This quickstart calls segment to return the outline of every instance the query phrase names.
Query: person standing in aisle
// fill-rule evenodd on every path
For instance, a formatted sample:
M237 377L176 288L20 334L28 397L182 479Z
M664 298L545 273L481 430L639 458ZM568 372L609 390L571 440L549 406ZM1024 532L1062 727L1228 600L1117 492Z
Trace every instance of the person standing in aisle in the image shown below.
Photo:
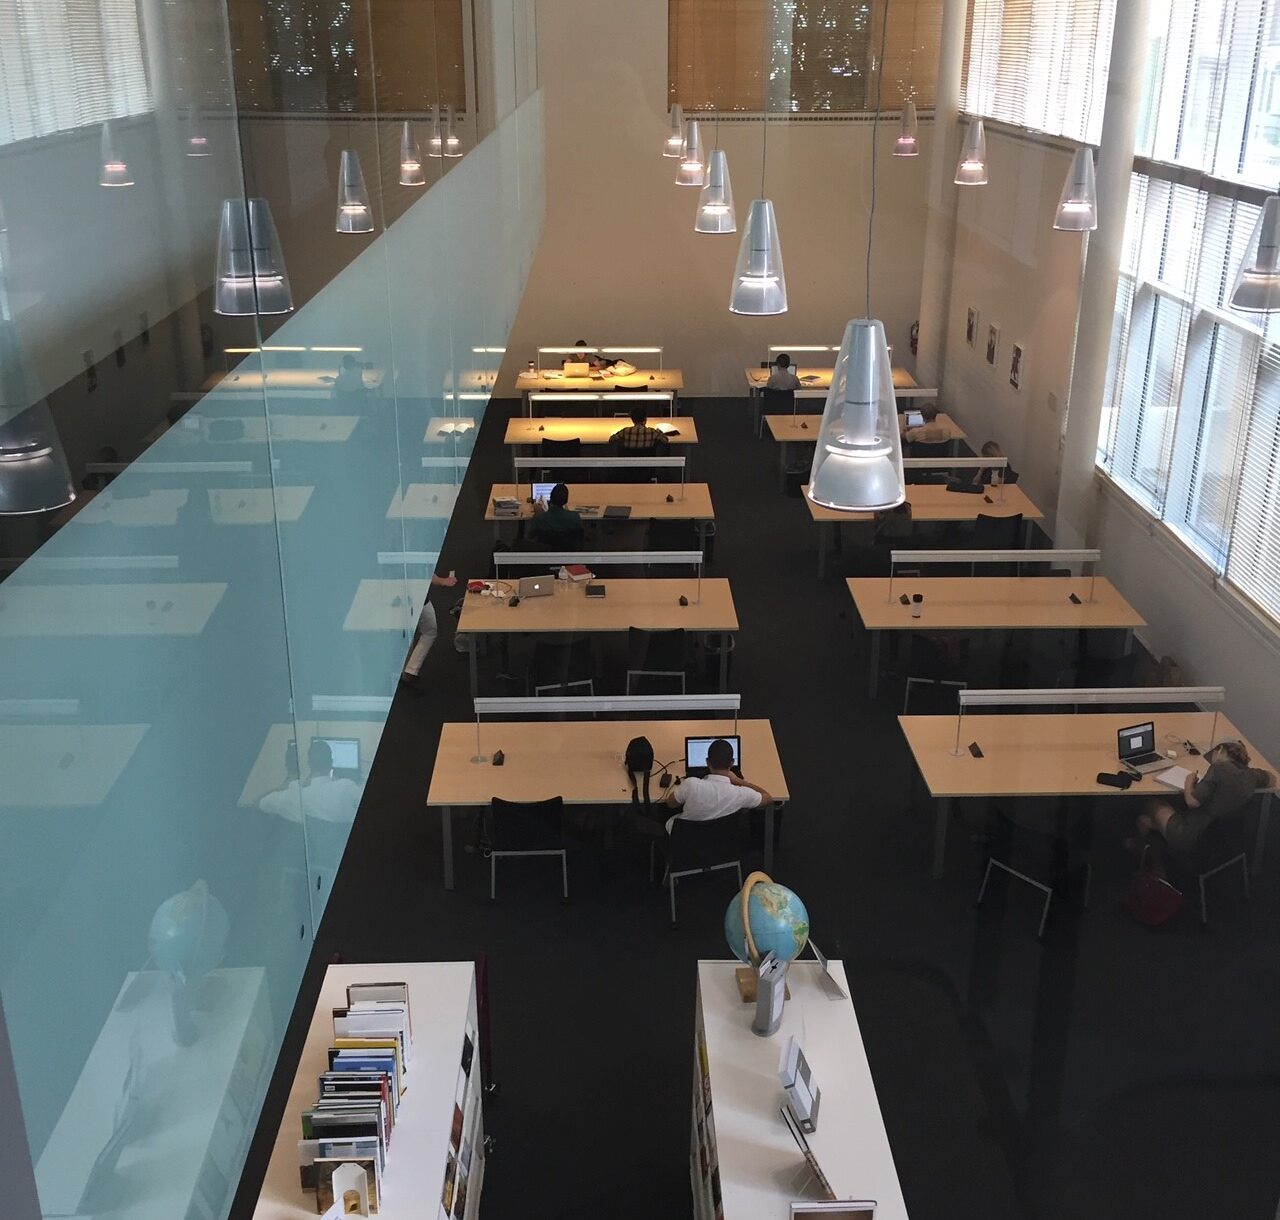
M420 691L416 681L426 657L436 640L438 633L437 616L429 597L430 587L423 602L418 621L416 638L407 658L400 681L414 691ZM430 586L451 588L457 585L456 574L452 571L443 577L433 573L430 579Z

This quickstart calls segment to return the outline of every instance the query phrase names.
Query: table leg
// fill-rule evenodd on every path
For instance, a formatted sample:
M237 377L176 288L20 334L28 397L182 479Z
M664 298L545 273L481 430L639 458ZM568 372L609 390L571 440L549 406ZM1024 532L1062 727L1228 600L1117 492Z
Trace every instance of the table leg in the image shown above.
M824 578L826 573L826 555L828 538L825 523L817 523L818 539L818 579Z
M470 687L472 699L476 698L478 694L478 638L474 632L467 635L467 644Z
M1032 544L1033 521L1028 517L1024 523L1024 549L1029 549Z
M943 797L937 800L933 848L932 873L934 879L943 877L947 831L951 812L951 798Z
M877 695L881 638L881 631L870 631L871 644L870 667L868 686L868 698L874 699Z
M773 865L773 845L776 814L774 804L770 803L766 808L765 813L763 855L764 872L771 872Z
M451 891L454 887L454 868L452 822L452 807L446 806L441 808L444 881L444 888Z
M1269 820L1272 797L1271 792L1266 792L1262 796L1259 814L1257 834L1251 867L1254 876L1260 876L1269 825Z
M779 491L784 494L786 490L786 477L788 446L788 442L784 441L779 441Z
M729 658L729 648L732 634L724 631L721 635L721 649L719 661L719 690L722 694L727 691L728 666Z

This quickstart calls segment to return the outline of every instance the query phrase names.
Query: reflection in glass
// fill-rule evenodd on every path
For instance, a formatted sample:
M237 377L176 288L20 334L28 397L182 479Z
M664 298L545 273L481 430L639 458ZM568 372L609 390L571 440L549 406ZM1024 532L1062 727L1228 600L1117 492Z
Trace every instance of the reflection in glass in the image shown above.
M666 158L677 158L681 155L684 139L682 107L680 103L674 103L671 108L669 133L664 139L662 155Z
M187 112L186 127L186 134L184 144L185 155L189 157L206 157L211 155L209 141L204 129L202 117L194 108Z
M441 158L444 154L444 132L439 107L432 107L431 130L428 142L428 156L434 158Z
M282 251L268 202L260 198L223 200L218 240L214 311L220 315L235 316L288 313L293 310L293 300Z
M1280 312L1280 197L1272 196L1267 198L1252 234L1230 297L1231 308L1253 312Z
M43 512L65 506L75 500L75 490L60 439L47 403L43 401L0 421L0 515L19 515Z
M338 233L355 234L371 232L374 227L371 205L358 154L354 149L344 149L341 155L337 211L335 228Z
M135 185L127 164L120 156L117 150L109 119L102 124L100 140L100 167L99 185L106 187L129 187Z
M915 157L919 155L918 128L916 108L913 100L907 100L903 108L900 132L896 139L892 155L902 157Z
M1058 230L1073 231L1092 231L1097 229L1097 203L1093 154L1089 147L1081 147L1076 151L1062 190L1053 227Z
M443 142L443 155L448 158L462 157L461 141L455 131L453 111L451 105L445 105L445 118Z
M964 146L954 179L956 185L983 185L987 183L986 148L983 120L975 117L970 122L967 132Z
M415 136L412 121L406 120L402 127L400 151L400 169L399 184L406 186L418 186L425 185L425 176L423 168L421 151Z

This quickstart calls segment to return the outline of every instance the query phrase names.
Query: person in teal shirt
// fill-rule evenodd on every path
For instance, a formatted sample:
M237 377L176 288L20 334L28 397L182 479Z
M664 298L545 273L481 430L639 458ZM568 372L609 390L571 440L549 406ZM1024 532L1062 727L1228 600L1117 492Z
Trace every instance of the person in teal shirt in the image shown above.
M536 501L534 505L534 515L529 527L530 540L546 544L557 544L580 541L584 533L582 518L577 512L568 508L569 490L565 484L559 482L552 488L546 508Z

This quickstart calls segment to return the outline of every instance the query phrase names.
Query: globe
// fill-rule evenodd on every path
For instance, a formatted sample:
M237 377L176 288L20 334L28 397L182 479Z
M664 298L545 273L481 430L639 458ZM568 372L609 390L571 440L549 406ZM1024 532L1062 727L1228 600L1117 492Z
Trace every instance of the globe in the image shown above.
M209 892L206 882L201 878L189 889L167 899L157 908L150 925L148 936L149 949L156 966L186 982L195 982L221 963L229 930L229 921L225 909Z
M757 874L748 878L747 885L751 886L748 901L750 929L758 953L762 956L772 952L777 959L788 963L798 957L809 940L809 917L803 901L791 890ZM751 962L743 922L741 893L729 903L725 917L725 935L730 950L742 962Z

